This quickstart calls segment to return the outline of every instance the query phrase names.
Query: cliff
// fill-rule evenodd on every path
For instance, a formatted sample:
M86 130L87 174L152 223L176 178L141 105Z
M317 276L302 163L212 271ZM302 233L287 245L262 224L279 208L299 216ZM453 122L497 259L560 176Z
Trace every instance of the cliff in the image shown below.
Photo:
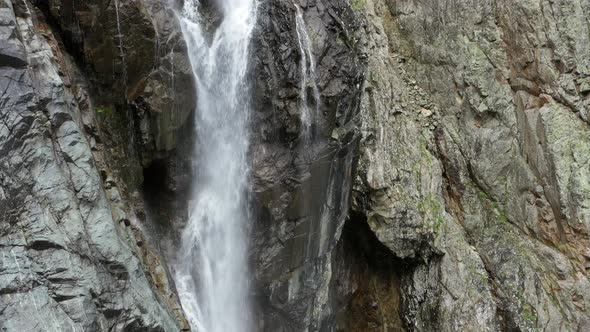
M250 201L251 290L256 331L589 331L590 208L590 2L582 0L467 1L387 0L260 0L248 72L252 85ZM192 166L200 158L190 153L194 135L195 88L186 47L175 12L179 2L108 0L0 0L0 245L0 328L4 331L188 331L171 276L180 233L186 221ZM218 14L210 1L204 1L208 27L214 30ZM307 127L303 113L309 111L311 122ZM313 97L302 104L302 93Z

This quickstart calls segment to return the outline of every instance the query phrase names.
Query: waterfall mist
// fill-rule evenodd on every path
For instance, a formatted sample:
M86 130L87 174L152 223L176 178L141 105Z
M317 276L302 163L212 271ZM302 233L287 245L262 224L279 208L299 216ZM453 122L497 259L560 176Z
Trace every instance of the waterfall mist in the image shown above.
M249 89L246 80L251 36L256 17L256 0L216 0L215 5L222 19L214 31L206 31L204 19L205 4L197 0L185 0L179 16L196 83L197 107L195 119L196 144L193 157L196 161L188 223L182 234L182 241L174 274L181 302L192 328L198 331L217 332L248 331L250 324L250 307L248 300L247 247L248 209L246 200L248 175L249 119L250 107Z

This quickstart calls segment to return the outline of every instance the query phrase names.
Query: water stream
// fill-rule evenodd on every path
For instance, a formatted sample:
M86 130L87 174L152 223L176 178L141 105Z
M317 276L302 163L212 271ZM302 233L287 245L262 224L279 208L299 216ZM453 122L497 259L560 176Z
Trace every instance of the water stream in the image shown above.
M125 89L125 96L127 99L128 81L128 77L126 60L126 56L124 50L123 41L123 37L121 26L121 22L119 12L120 5L119 0L115 0L114 4L116 17L116 22L117 34L119 54L122 63L123 73L123 81Z
M319 109L320 95L316 82L315 60L314 60L312 44L301 8L296 4L296 29L298 40L298 44L301 58L300 60L301 74L300 105L302 134L306 145L311 138L311 125ZM310 85L312 90L313 103L315 107L315 113L310 108L310 104L308 96Z
M207 332L250 331L250 306L248 302L247 239L249 213L246 200L247 192L249 133L248 125L250 109L248 84L246 80L251 36L256 17L256 0L219 0L202 3L197 0L185 0L179 16L196 83L197 108L195 119L196 144L193 157L196 161L188 223L182 234L182 241L174 274L181 302L193 330ZM206 31L205 15L206 6L212 6L223 17L214 31Z

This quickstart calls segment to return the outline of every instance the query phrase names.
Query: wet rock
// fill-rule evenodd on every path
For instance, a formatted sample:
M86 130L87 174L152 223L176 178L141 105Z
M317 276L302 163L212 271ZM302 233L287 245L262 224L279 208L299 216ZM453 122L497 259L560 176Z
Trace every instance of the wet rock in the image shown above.
M79 77L80 73L64 53L47 22L30 2L17 0L11 2L3 1L0 6L1 32L13 29L7 42L22 48L18 56L3 48L1 53L19 61L2 62L0 69L1 100L0 117L0 212L4 217L0 226L0 252L2 258L0 268L0 329L7 331L37 331L46 329L60 331L104 331L113 330L178 331L179 325L149 281L150 276L123 228L116 223L120 200L109 200L112 194L105 191L96 163L105 161L93 154L81 118L84 107L83 99L77 97L85 87L80 81L73 85L67 78Z
M305 138L301 122L300 94L302 81L300 63L301 54L296 29L296 9L292 1L268 1L259 4L257 29L254 34L254 104L252 150L252 182L256 215L252 241L258 309L259 330L268 331L315 330L332 327L330 301L332 270L332 256L347 214L359 136L356 124L364 64L358 55L359 22L347 1L317 1L301 4L306 28L310 37L316 70L315 80L321 95L321 105L308 104L312 120L311 137Z
M138 131L142 164L147 165L154 159L168 155L177 145L182 127L193 110L195 103L192 73L180 27L170 4L159 1L114 1L98 0L73 2L60 0L35 2L49 19L57 25L64 42L70 52L77 55L92 74L94 87L99 90L101 98L106 101L113 100L124 103L122 107L130 107L134 115L126 121L135 121L133 129Z

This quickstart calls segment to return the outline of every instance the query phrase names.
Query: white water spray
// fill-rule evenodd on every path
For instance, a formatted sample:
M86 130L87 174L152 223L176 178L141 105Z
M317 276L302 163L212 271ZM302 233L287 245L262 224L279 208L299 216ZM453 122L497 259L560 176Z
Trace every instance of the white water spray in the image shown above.
M205 9L199 0L185 0L180 17L181 24L196 82L197 108L195 120L197 139L194 155L197 163L188 223L182 235L182 241L175 273L175 277L181 302L193 330L204 332L233 332L250 330L249 317L247 259L247 236L248 210L246 201L248 166L247 154L249 145L249 92L246 80L251 36L256 16L256 0L216 0L214 5L223 18L214 32L207 32L202 14ZM205 4L211 6L211 0Z

